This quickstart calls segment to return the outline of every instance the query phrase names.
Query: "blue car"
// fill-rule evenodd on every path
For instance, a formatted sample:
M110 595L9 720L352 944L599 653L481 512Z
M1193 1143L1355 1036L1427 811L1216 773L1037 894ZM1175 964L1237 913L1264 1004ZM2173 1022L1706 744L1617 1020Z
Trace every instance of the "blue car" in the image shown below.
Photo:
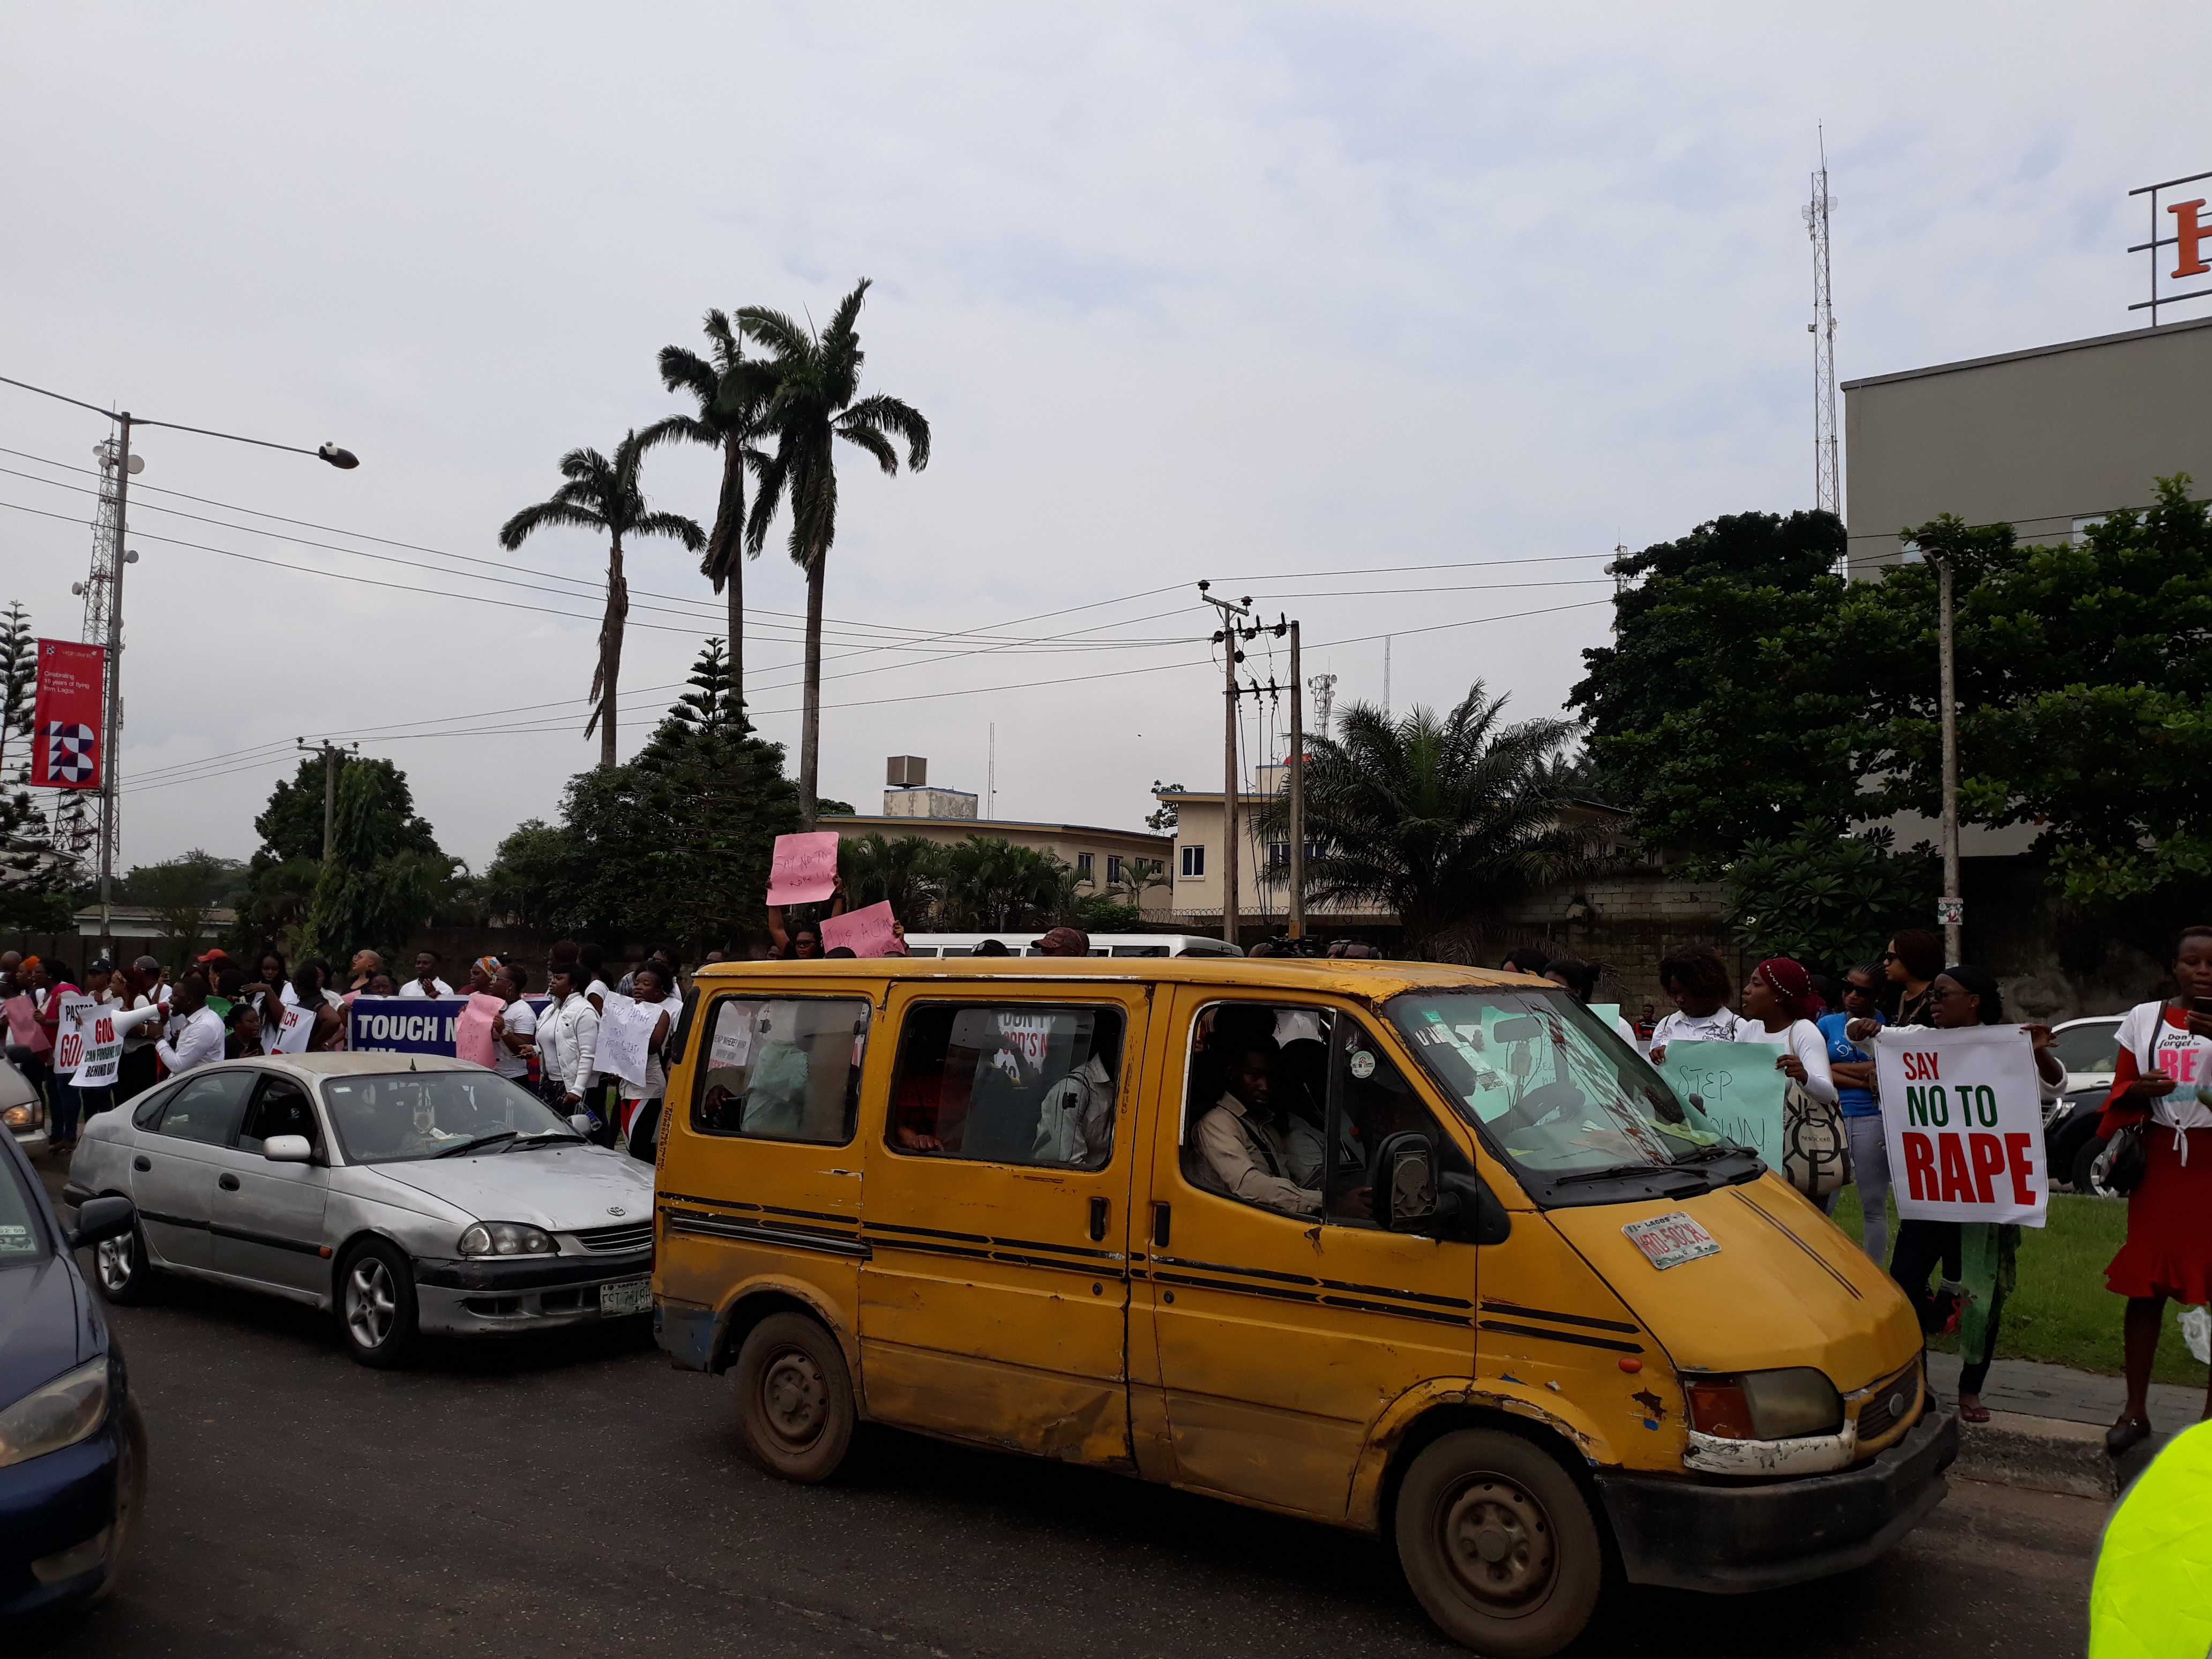
M145 1435L137 1406L130 1395L124 1359L99 1302L79 1272L73 1250L128 1234L136 1218L128 1199L101 1196L83 1204L75 1231L64 1229L14 1136L0 1133L0 1619L100 1600L115 1585L143 1498L146 1476Z

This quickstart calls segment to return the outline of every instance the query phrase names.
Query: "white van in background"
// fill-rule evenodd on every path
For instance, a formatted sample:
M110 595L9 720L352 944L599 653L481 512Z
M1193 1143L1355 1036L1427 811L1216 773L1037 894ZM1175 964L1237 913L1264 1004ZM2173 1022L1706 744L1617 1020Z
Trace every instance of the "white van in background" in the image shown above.
M1158 933L1096 933L1090 935L1091 957L1170 958L1186 955L1236 957L1244 954L1239 947L1215 937ZM910 955L916 957L961 957L975 956L977 947L988 939L1003 943L1009 956L1036 956L1036 942L1045 929L986 933L908 933L904 939Z

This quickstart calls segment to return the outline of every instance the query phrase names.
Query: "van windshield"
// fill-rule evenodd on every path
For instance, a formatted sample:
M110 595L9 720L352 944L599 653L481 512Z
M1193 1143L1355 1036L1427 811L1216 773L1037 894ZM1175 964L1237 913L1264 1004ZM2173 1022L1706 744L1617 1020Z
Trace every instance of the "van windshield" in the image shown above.
M1594 1182L1611 1174L1630 1178L1702 1164L1740 1162L1747 1154L1589 1011L1564 991L1497 990L1407 992L1390 1000L1385 1009L1421 1065L1456 1109L1522 1177L1534 1186ZM1723 1178L1744 1178L1730 1170L1714 1171Z

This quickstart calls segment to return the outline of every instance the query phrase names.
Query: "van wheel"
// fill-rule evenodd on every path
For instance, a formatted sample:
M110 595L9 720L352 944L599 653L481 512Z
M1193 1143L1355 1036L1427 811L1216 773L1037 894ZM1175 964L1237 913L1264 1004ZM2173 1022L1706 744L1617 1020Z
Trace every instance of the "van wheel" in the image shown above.
M731 1371L738 1390L740 1428L748 1450L763 1468L788 1480L811 1484L830 1479L843 1462L853 1441L855 1413L851 1379L842 1352L833 1337L815 1320L797 1313L776 1313L761 1321L746 1337Z
M1605 1576L1600 1534L1579 1486L1552 1457L1524 1438L1498 1431L1468 1430L1443 1435L1419 1455L1399 1491L1395 1514L1395 1542L1409 1585L1432 1620L1452 1638L1494 1659L1545 1659L1579 1636L1595 1608Z

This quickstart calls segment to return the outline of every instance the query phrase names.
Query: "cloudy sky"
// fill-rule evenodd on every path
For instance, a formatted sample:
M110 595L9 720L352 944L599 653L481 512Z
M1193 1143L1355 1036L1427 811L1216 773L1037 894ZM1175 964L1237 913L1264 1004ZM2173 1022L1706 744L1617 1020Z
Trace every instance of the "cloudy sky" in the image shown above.
M557 483L556 458L668 412L655 351L698 341L702 311L758 302L822 318L866 275L866 382L925 410L936 442L927 471L886 480L850 452L830 576L823 789L874 809L887 754L927 755L933 783L981 790L994 722L1000 817L1136 825L1156 778L1219 786L1221 703L1195 580L1304 618L1309 672L1334 672L1343 700L1390 697L1447 705L1480 677L1528 715L1556 710L1607 623L1602 558L1729 511L1811 504L1810 251L1800 214L1823 122L1835 198L1839 360L1845 378L2124 329L2142 286L2139 184L2209 168L2201 5L1540 6L407 6L13 5L0 12L0 373L146 416L360 453L360 471L176 433L143 434L127 598L125 860L148 862L197 845L240 857L293 737L334 734L399 760L446 845L480 868L515 822L555 812L563 780L597 756L582 734L600 550L569 532L501 554L497 526ZM78 635L99 417L0 386L0 586L52 636ZM623 750L641 741L720 611L688 556L651 543L632 550ZM749 569L750 694L765 733L796 744L799 574L775 544ZM656 506L710 515L713 456L664 450L646 474Z

